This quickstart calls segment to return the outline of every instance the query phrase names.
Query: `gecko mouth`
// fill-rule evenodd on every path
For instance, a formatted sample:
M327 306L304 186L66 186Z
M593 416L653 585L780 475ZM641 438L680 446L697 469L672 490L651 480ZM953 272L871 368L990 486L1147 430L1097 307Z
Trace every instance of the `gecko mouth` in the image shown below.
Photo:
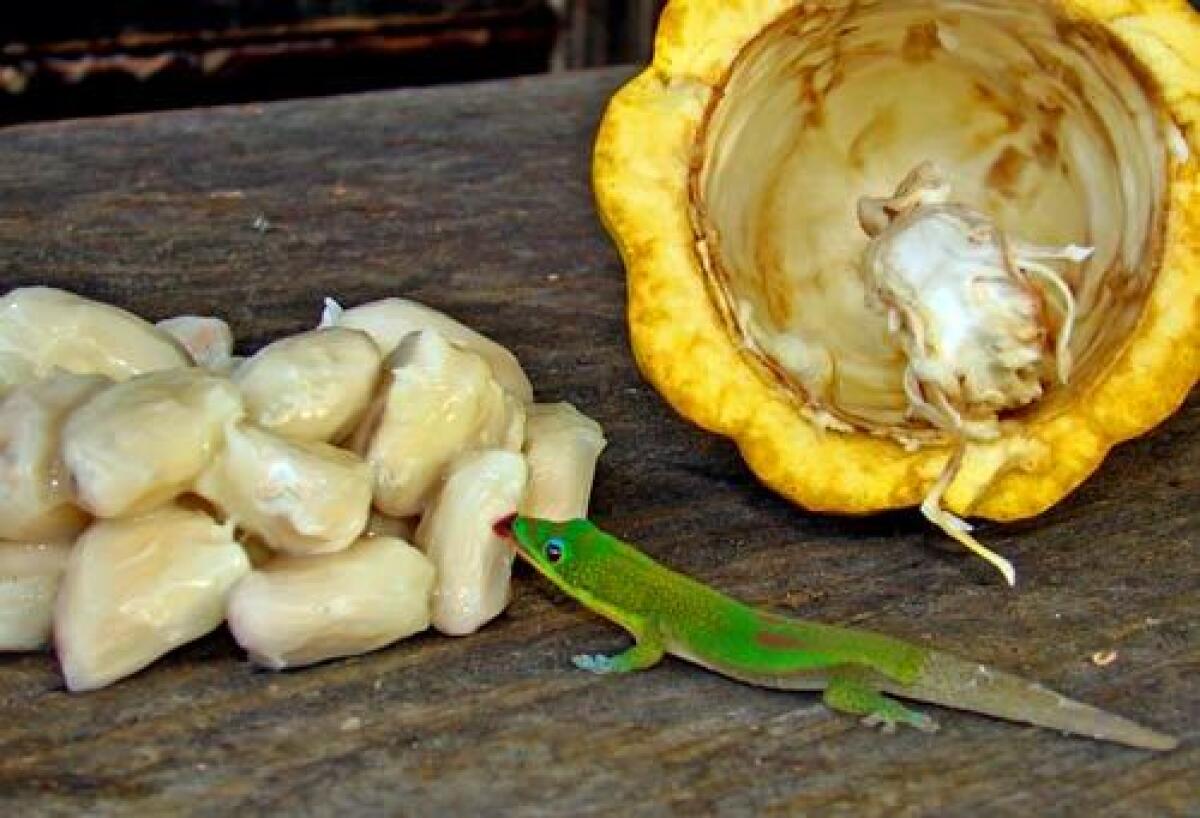
M502 538L511 539L513 535L513 525L518 515L514 512L498 519L493 525L493 531Z

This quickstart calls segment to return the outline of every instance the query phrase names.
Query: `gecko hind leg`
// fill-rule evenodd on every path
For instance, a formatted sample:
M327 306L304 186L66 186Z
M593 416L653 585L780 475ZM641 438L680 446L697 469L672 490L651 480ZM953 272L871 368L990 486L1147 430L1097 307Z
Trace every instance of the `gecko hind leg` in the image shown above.
M657 640L641 639L629 648L615 655L591 654L578 654L571 659L577 668L598 674L621 673L647 669L658 663L664 657L664 648Z
M906 724L926 733L936 732L938 728L936 721L925 714L909 709L899 702L885 695L864 682L853 679L834 677L829 681L823 696L824 702L831 710L863 716L862 722L869 726L881 725L884 733L894 732L897 724Z

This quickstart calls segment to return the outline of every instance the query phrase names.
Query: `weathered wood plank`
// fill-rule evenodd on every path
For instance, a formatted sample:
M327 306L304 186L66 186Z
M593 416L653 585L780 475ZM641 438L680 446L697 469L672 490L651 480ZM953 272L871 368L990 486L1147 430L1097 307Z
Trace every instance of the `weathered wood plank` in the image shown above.
M429 634L369 656L284 675L255 672L224 633L187 647L134 678L97 693L68 697L48 656L0 657L0 797L6 812L196 814L549 814L1090 815L1181 815L1200 811L1200 538L1200 401L1194 400L1151 437L1123 446L1077 494L1039 520L1013 526L982 526L985 540L1017 560L1022 585L1010 592L977 563L938 548L939 538L913 513L852 520L806 515L759 488L730 445L682 423L639 378L626 345L621 268L594 215L587 184L590 142L604 101L625 71L478 86L20 128L0 133L0 286L41 281L68 286L156 317L186 311L227 315L246 349L315 323L323 295L355 302L399 292L447 309L517 350L544 399L571 399L603 422L611 442L595 485L596 518L664 560L747 599L830 621L855 622L938 644L1047 681L1080 698L1182 734L1188 743L1174 754L1155 756L941 710L942 733L882 736L821 708L815 697L747 689L676 662L626 679L596 678L570 668L571 652L620 646L623 637L523 572L510 611L476 637L455 640ZM1117 649L1118 661L1101 669L1088 660L1100 649Z

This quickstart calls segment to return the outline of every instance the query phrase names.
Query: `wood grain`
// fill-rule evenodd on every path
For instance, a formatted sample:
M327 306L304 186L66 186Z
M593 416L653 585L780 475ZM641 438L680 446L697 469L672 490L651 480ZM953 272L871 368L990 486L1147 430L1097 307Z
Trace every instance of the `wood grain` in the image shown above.
M49 656L0 657L0 794L5 814L601 815L1194 815L1200 813L1200 541L1199 537L1200 402L1194 399L1154 434L1118 448L1096 477L1045 517L1014 526L982 525L982 539L1016 560L1021 585L1010 591L980 564L952 551L912 512L848 520L806 514L759 488L732 446L677 419L640 379L627 349L621 264L595 218L588 187L589 147L604 101L628 72L608 71L557 78L17 128L0 132L0 286L37 282L66 286L158 318L185 311L228 316L245 350L314 324L327 294L349 303L400 293L446 309L516 350L545 400L570 399L603 423L610 440L595 486L595 517L661 559L748 600L827 621L859 624L940 645L1046 681L1079 698L1184 736L1181 750L1158 756L937 709L942 733L884 736L824 710L815 697L741 687L675 661L624 679L594 677L571 669L572 652L619 647L625 638L523 571L509 612L476 636L456 640L428 634L368 656L283 675L254 671L224 632L186 647L133 678L91 695L67 695ZM1116 662L1099 668L1088 657L1107 648L1119 652Z

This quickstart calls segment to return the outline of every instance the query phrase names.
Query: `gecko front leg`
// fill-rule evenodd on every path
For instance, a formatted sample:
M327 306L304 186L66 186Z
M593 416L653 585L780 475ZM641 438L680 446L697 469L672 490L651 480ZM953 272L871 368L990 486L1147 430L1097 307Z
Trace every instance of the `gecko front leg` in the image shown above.
M654 634L645 633L635 636L635 644L616 655L590 654L578 654L571 659L577 668L598 674L623 673L647 669L658 663L664 656L665 648L661 638Z

